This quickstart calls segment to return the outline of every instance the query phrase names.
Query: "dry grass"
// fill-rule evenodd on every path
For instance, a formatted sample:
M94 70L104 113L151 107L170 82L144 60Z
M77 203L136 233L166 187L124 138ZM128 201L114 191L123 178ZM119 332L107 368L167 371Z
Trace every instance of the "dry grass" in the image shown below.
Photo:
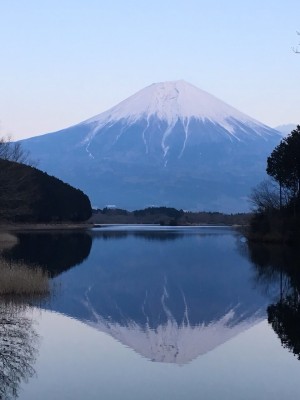
M50 292L49 276L40 267L30 268L25 263L20 263L8 262L0 257L0 295L25 296L34 296L45 295Z

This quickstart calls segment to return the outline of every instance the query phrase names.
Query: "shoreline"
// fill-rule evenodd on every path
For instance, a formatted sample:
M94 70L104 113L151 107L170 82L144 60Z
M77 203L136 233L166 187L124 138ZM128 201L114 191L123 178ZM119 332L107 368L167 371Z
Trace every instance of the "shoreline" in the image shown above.
M94 227L94 223L77 223L66 222L62 223L35 223L13 224L9 223L5 224L0 224L0 232L22 231L43 230L84 230L89 229Z
M244 225L230 224L204 224L199 223L189 224L167 225L140 223L78 223L70 223L67 222L63 223L32 223L0 224L0 233L6 232L25 231L39 231L71 230L86 230L96 228L114 227L120 226L124 227L137 226L154 226L164 228L197 227L229 227L238 229L244 227Z

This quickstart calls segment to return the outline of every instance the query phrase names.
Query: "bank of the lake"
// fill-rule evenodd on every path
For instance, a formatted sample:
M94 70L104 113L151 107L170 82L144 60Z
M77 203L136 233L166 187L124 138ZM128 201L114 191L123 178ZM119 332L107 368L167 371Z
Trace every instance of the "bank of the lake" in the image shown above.
M264 212L254 214L250 221L249 226L245 230L245 234L248 240L254 242L295 245L300 244L300 220L299 215L290 215L277 210L270 213Z
M48 230L52 231L57 230L84 230L93 228L94 224L89 222L81 223L64 222L60 223L4 223L0 224L0 232L26 231L30 231Z

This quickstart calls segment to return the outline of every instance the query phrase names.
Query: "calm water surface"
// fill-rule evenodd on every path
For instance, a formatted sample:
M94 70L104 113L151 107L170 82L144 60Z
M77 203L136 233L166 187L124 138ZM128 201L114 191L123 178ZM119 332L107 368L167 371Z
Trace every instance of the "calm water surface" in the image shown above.
M92 231L67 233L57 232L18 233L19 244L3 253L7 259L23 260L30 266L38 264L51 273L54 290L50 299L14 306L1 303L0 314L0 361L2 369L0 377L0 399L11 399L18 395L20 399L229 399L298 399L300 395L300 336L299 321L300 305L297 254L289 249L276 247L248 246L238 234L230 228L206 227L196 228L108 227Z

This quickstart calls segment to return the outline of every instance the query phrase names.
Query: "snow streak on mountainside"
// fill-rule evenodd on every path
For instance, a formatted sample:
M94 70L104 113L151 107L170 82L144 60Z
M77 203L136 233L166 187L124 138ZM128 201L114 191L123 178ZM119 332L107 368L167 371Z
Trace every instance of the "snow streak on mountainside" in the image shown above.
M110 204L129 209L140 208L151 205L165 205L188 209L198 209L228 211L242 211L248 207L246 198L252 187L265 177L266 158L281 139L281 135L276 131L248 116L209 94L184 81L176 81L152 84L105 112L76 125L61 131L25 140L23 144L40 163L40 168L63 179L85 191L91 198L93 205L100 207Z
M164 128L163 140L169 135L179 122L185 134L184 146L185 145L187 137L191 131L189 127L191 120L194 124L198 122L210 123L217 127L223 128L223 134L229 134L238 140L241 133L245 133L246 129L241 127L242 123L251 130L259 128L264 132L255 132L259 134L270 135L269 128L204 91L184 81L180 81L164 82L151 85L142 90L105 112L85 121L83 124L93 125L93 129L90 135L88 135L84 141L89 142L104 126L111 126L120 121L127 121L123 124L130 125L146 119L147 123L143 132L143 139L145 143L145 133L150 127L150 121L159 121L165 125ZM120 132L115 141L117 141L122 134L124 130L120 130ZM165 149L163 142L161 147ZM183 148L180 154L182 156Z

